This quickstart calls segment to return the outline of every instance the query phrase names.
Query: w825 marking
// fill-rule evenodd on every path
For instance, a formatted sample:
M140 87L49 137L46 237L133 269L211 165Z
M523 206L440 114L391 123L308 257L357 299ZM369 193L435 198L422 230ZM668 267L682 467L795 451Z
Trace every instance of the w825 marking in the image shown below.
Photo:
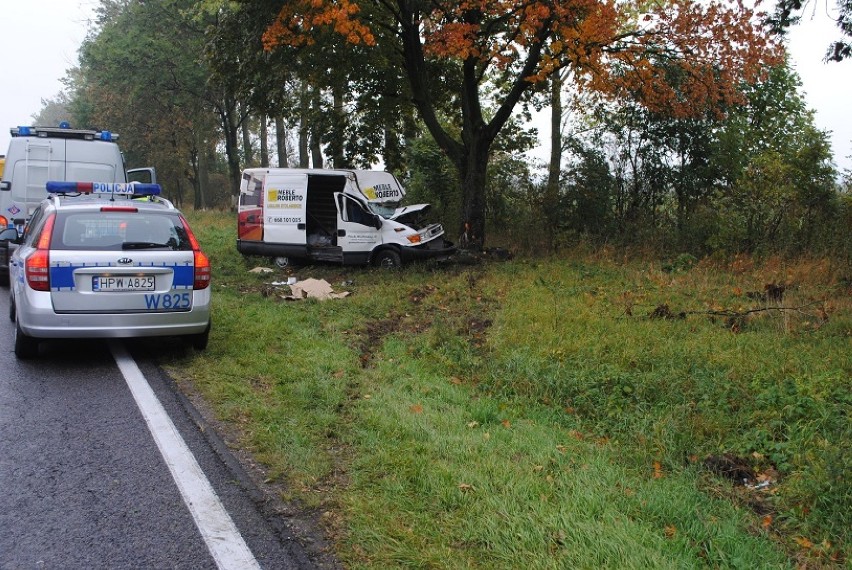
M176 293L174 294L145 295L146 308L155 310L159 309L168 310L179 310L191 308L191 293Z

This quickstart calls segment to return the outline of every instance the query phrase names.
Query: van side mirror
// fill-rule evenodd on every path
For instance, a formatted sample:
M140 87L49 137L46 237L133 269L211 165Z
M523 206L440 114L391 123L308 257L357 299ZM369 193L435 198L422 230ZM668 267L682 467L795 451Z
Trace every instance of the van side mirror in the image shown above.
M383 224L382 219L379 215L374 215L374 225L375 229L379 230L381 229Z
M13 227L0 231L0 242L5 241L15 242L19 239L19 235L17 229Z
M11 188L11 183L8 181L3 181L1 182L0 183L0 191L9 191Z
M144 168L138 168L127 170L126 174L128 182L137 182L151 184L157 184L156 168L152 167L146 167Z

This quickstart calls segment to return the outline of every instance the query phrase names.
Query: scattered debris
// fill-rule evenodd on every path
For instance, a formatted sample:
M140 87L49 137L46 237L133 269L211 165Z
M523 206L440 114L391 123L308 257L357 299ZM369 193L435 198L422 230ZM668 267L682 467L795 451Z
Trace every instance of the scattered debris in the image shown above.
M718 475L726 478L730 480L736 485L744 485L753 484L756 479L756 473L748 460L730 453L725 453L721 455L711 455L706 458L703 465L710 471Z
M290 287L292 295L284 298L288 300L299 300L307 298L311 298L321 300L345 298L350 295L350 292L335 293L330 285L327 281L310 278L305 280L292 283L287 283Z
M264 267L256 267L248 271L251 273L259 274L263 274L272 273L274 270L270 268Z
M681 312L676 314L672 312L668 305L669 304L662 304L657 307L649 314L649 318L654 319L663 319L667 320L682 319L686 319L686 312Z

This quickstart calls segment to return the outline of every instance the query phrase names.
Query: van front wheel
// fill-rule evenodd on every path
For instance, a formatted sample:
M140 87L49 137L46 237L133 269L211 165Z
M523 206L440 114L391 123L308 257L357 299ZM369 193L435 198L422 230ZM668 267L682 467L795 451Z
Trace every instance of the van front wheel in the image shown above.
M373 264L378 267L386 269L395 269L401 267L401 257L395 250L385 249L378 252L373 259Z

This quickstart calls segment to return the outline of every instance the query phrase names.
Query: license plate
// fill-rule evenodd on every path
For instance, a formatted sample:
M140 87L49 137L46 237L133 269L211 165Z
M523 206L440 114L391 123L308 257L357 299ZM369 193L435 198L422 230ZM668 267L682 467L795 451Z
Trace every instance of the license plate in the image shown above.
M94 276L92 283L92 290L98 292L131 292L142 291L146 292L155 290L155 276Z

